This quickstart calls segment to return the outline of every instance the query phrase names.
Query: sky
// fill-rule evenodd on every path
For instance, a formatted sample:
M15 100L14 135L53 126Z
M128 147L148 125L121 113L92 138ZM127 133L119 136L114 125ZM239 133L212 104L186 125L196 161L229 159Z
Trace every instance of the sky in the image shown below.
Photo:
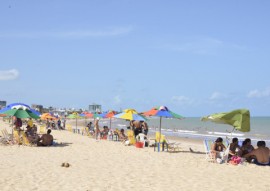
M90 104L101 104L103 110L117 110L129 108L133 108L140 112L149 110L156 106L165 105L172 111L186 117L203 116L213 113L230 111L235 109L244 108L249 109L252 116L270 116L270 76L270 37L269 13L270 1L266 0L256 1L252 0L226 1L206 0L202 1L196 0L185 1L181 0L162 1L162 0L56 0L49 1L20 0L0 0L0 99L8 103L19 102L27 104L40 104L45 107L74 108L82 108L87 109Z

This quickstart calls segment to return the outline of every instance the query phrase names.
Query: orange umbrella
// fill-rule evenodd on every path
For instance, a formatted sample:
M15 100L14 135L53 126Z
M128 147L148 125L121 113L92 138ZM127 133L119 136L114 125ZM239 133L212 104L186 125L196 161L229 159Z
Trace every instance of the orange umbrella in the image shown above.
M57 118L52 116L50 113L44 113L40 116L41 120L45 120L49 119L52 120L50 119L54 120L57 120Z

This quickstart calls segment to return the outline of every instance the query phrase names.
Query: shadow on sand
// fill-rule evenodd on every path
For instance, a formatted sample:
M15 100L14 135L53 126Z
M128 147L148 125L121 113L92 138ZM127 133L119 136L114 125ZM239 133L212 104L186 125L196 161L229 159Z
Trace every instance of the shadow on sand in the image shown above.
M195 151L192 149L190 147L188 151L181 150L179 151L167 151L170 153L186 153L199 154L205 154L205 152Z

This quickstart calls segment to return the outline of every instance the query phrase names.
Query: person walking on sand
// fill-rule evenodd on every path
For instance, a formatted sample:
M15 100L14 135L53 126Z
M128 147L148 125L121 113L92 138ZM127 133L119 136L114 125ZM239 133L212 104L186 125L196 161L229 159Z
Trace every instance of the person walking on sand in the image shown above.
M100 134L99 123L99 118L97 117L94 123L95 132L95 136L96 140L98 140L99 132Z

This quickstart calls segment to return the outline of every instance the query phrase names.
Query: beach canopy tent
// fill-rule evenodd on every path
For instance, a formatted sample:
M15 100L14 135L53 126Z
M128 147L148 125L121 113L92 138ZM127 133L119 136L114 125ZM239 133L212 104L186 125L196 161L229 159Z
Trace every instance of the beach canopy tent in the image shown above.
M117 114L112 117L117 118L133 121L131 120L142 121L148 120L143 116L141 115L134 109L125 109L124 112Z
M201 118L202 121L211 121L216 123L232 125L234 129L239 131L244 132L249 132L250 130L250 114L249 110L245 109L237 109L229 112L215 113Z
M160 121L159 132L160 134L161 135L161 129L162 119L163 117L168 118L183 119L184 117L171 111L165 106L158 106L160 107L155 107L148 111L142 113L142 115L149 117L154 116L160 117ZM159 137L159 143L160 141L161 136L160 136Z

